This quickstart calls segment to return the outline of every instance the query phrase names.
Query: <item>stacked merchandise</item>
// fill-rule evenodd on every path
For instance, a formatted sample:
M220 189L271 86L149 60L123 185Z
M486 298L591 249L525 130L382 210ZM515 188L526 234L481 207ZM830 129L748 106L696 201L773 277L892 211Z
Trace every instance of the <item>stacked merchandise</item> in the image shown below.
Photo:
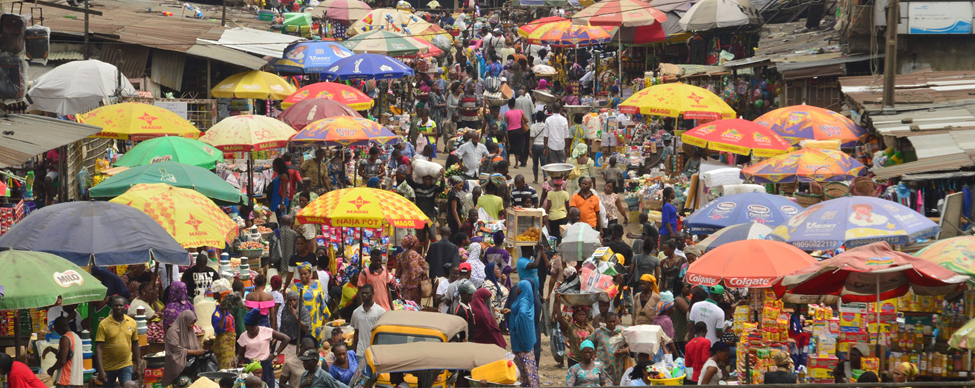
M328 268L335 274L345 265L359 265L360 256L368 255L369 251L373 248L379 249L382 254L381 260L386 262L389 243L389 238L383 234L383 228L374 228L332 227L323 225L320 245L327 247L332 256L339 256L334 261L335 268ZM368 259L362 263L368 265Z
M813 318L812 329L812 337L809 345L816 351L811 351L808 360L807 367L811 381L818 383L827 383L834 382L832 373L840 361L836 356L836 346L840 331L840 318L833 318L833 310L830 306L810 305L809 310L810 314Z
M889 339L890 356L885 366L890 372L899 362L911 362L917 365L921 376L948 378L967 378L972 363L970 353L948 348L947 344L952 334L956 331L968 320L967 309L974 301L975 295L970 291L966 291L964 297L955 302L946 303L941 296L919 296L910 292L895 301L898 318L895 324L890 325L890 334L883 339Z

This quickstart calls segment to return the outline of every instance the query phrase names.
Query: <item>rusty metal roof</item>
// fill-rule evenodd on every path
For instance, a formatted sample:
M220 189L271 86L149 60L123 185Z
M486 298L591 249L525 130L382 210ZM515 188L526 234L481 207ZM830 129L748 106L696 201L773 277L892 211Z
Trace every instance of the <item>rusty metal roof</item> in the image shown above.
M901 176L905 174L920 173L939 171L954 171L964 167L970 167L975 166L975 130L966 130L943 133L914 136L909 139L915 150L917 157L917 161L886 167L878 167L871 170L878 178L885 179Z
M100 128L94 126L29 114L9 114L0 117L0 167L7 167L24 163L29 159L44 152L82 139L99 132Z

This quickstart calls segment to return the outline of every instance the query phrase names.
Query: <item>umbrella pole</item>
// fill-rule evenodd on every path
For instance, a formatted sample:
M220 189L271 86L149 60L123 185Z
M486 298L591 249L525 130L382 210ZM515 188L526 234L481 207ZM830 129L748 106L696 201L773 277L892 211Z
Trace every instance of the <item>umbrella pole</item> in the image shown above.
M15 355L18 360L20 358L21 350L21 329L20 327L21 323L20 314L20 310L14 310L15 318L14 338L15 346Z
M880 308L881 304L880 295L880 277L878 273L876 277L877 305L875 307L876 310L877 334L875 345L875 354L879 361L881 359L880 354L880 338L881 332L880 327Z
M617 33L618 39L618 54L616 59L618 63L619 72L617 76L618 80L618 84L620 91L620 96L622 96L622 91L623 87L622 82L623 82L622 59L622 23Z
M253 154L250 152L248 152L247 164L248 178L247 192L248 198L248 206L250 206L253 212L254 203L253 180L253 169L254 165Z

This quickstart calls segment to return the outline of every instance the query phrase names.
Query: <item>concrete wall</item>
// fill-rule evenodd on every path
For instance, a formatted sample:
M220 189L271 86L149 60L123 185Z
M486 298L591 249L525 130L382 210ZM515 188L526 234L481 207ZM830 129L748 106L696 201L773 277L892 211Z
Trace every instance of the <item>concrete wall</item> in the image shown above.
M898 74L909 73L927 68L937 71L951 71L975 69L975 38L971 35L932 35L928 36L916 35L899 35L897 66Z

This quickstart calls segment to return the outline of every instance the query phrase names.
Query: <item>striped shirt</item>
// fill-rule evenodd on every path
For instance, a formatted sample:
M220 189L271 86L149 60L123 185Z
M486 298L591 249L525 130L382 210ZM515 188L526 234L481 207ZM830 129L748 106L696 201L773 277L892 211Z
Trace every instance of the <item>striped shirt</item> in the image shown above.
M537 207L539 200L536 190L525 183L524 189L519 189L516 185L512 185L511 192L512 203L517 206L530 207Z

